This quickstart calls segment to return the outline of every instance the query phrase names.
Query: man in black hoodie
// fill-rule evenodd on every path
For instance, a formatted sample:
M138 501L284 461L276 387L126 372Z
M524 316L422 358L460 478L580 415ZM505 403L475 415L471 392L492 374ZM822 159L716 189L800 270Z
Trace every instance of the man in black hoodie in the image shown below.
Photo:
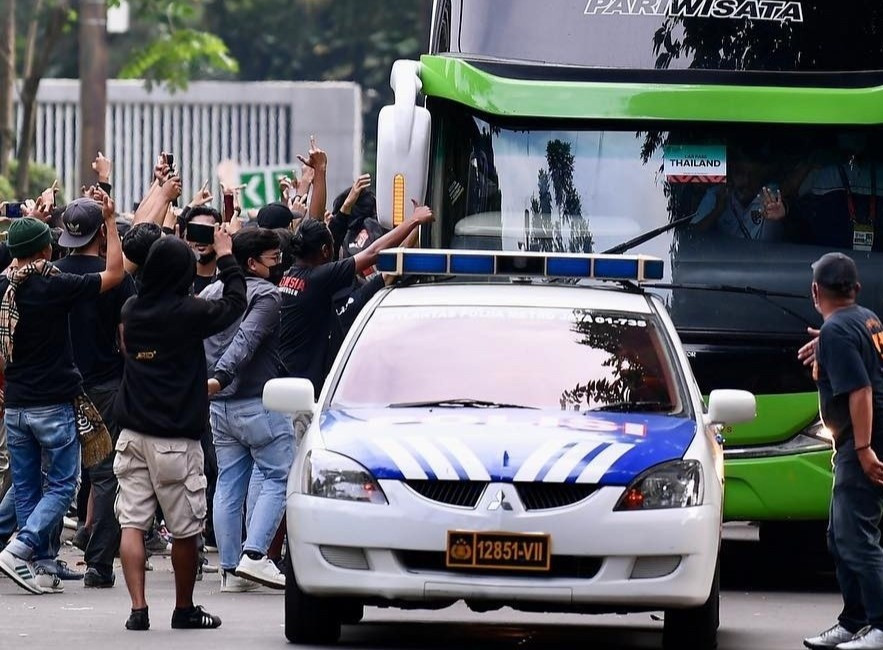
M208 423L207 371L203 340L226 329L241 317L246 307L246 291L243 273L233 256L231 239L223 227L216 230L215 243L219 276L224 285L222 299L210 302L188 295L196 274L196 261L188 245L176 237L165 237L154 243L145 263L138 295L127 302L122 311L125 355L124 377L116 403L116 415L123 430L116 447L114 470L120 485L116 510L122 532L120 552L125 579L132 599L132 612L125 626L130 630L147 630L149 623L145 591L145 562L144 531L149 530L158 503L162 508L167 526L174 539L172 557L176 586L176 605L171 622L173 628L202 629L220 627L220 619L193 605L192 599L198 564L197 537L202 531L206 514L206 480L203 470L204 459L200 441Z

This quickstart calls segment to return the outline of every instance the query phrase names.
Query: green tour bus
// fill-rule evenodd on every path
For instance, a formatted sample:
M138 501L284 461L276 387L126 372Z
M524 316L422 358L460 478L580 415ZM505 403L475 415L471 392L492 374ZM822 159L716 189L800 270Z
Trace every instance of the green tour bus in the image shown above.
M720 387L749 389L759 397L757 421L725 431L726 519L761 522L761 540L779 544L801 528L826 520L831 486L831 438L820 422L812 373L798 361L795 353L821 321L810 300L811 262L829 250L845 251L857 260L863 282L860 302L880 312L883 300L883 2L865 0L435 0L430 52L418 61L396 61L390 77L396 102L382 110L378 126L377 179L378 210L389 227L407 216L411 198L426 198L438 217L424 246L539 251L646 253L666 259L666 278L655 290L664 297L690 355L695 374L704 393Z

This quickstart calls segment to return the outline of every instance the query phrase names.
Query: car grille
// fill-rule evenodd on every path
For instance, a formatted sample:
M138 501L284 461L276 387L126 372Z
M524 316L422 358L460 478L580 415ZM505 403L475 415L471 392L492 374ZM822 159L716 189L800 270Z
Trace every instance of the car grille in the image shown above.
M404 483L420 495L430 500L453 506L475 508L487 484L486 482L468 481L422 480L409 480Z
M507 576L512 577L529 575L534 578L565 578L592 579L600 569L603 558L586 556L552 555L550 563L550 569L546 571L525 570L511 569L513 570L459 568L446 566L446 552L424 551L416 551L410 550L397 552L400 563L410 572L437 572L486 576Z
M515 483L519 497L526 510L540 510L558 508L576 503L588 497L598 489L597 485L581 484L538 483Z

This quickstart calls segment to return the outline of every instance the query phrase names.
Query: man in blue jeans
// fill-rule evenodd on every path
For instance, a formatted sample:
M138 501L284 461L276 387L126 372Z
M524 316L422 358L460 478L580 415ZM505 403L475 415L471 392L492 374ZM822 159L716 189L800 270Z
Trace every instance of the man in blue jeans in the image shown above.
M285 589L285 577L266 554L281 521L285 506L286 484L294 454L294 435L292 423L285 416L265 410L262 404L262 393L265 382L282 374L278 351L281 297L276 287L282 275L280 239L271 229L255 228L240 231L233 239L233 253L246 276L248 306L241 321L204 342L208 364L211 424L218 461L219 474L214 500L214 523L222 573L221 592L239 592L254 589L259 583L272 588ZM264 477L249 514L244 548L242 542L243 508L254 466ZM210 300L220 297L221 287L214 283L200 295Z
M883 442L883 327L878 316L855 302L860 287L856 266L852 259L841 253L829 253L814 263L812 291L814 303L824 320L814 352L813 372L818 385L821 416L835 440L834 481L828 535L829 547L835 561L836 574L844 603L837 624L815 637L806 639L803 644L812 649L863 650L883 650L883 549L880 545L879 526L883 509Z
M39 574L33 562L49 558L50 535L61 521L73 498L79 476L80 452L73 402L82 392L82 378L75 365L69 331L69 313L78 301L91 298L118 285L124 277L122 253L111 198L102 192L102 211L108 239L106 270L100 273L75 276L62 273L51 264L51 235L47 224L30 217L14 220L8 232L8 245L15 261L6 275L0 278L0 349L6 364L6 409L5 413L19 535L0 553L0 569L22 588L34 594L63 590L55 576ZM45 488L42 469L44 457L46 469Z

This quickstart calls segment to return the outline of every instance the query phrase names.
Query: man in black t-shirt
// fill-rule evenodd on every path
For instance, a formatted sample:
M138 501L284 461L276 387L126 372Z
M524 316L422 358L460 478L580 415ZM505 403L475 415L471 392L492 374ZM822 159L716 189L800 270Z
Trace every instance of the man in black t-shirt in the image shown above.
M877 314L854 303L860 287L856 266L852 259L840 253L829 253L814 263L812 291L815 306L825 319L819 334L813 367L818 387L821 416L835 440L834 481L827 542L835 561L836 573L844 603L837 624L817 636L803 641L810 648L836 648L840 650L883 649L883 550L880 545L879 526L883 509L883 442L883 328Z
M119 339L122 306L135 292L133 279L127 275L118 287L91 300L85 300L76 304L70 314L70 330L75 362L83 378L83 387L99 411L115 443L120 433L112 410L122 377L123 359L120 352ZM112 587L114 583L113 562L119 547L120 530L114 512L117 481L113 472L113 453L107 459L86 471L91 484L94 517L85 552L87 569L84 580L85 587ZM82 198L68 204L63 217L64 230L58 242L71 252L55 265L64 272L82 276L91 273L99 273L105 269L105 260L101 255L107 244L107 235L103 225L100 205L92 199Z
M421 224L430 224L433 220L431 209L416 205L413 216L354 256L332 263L334 242L331 232L323 222L311 219L303 221L293 239L295 263L278 285L282 294L280 355L289 376L311 379L317 398L322 387L329 363L330 339L340 328L333 302L336 293L352 285L357 274L374 265L380 251L401 245Z
M56 576L38 575L33 560L46 559L51 531L60 523L72 500L80 468L80 448L73 403L82 393L82 378L75 364L69 330L69 313L82 300L91 299L118 286L124 276L121 247L115 224L113 202L104 194L102 210L108 240L106 269L99 273L76 275L62 273L49 263L52 251L48 225L29 217L15 220L9 231L8 244L16 262L0 280L0 347L6 362L6 421L18 523L22 525L17 537L0 554L0 569L24 589L36 594L63 590ZM40 464L44 456L47 469L46 490Z

